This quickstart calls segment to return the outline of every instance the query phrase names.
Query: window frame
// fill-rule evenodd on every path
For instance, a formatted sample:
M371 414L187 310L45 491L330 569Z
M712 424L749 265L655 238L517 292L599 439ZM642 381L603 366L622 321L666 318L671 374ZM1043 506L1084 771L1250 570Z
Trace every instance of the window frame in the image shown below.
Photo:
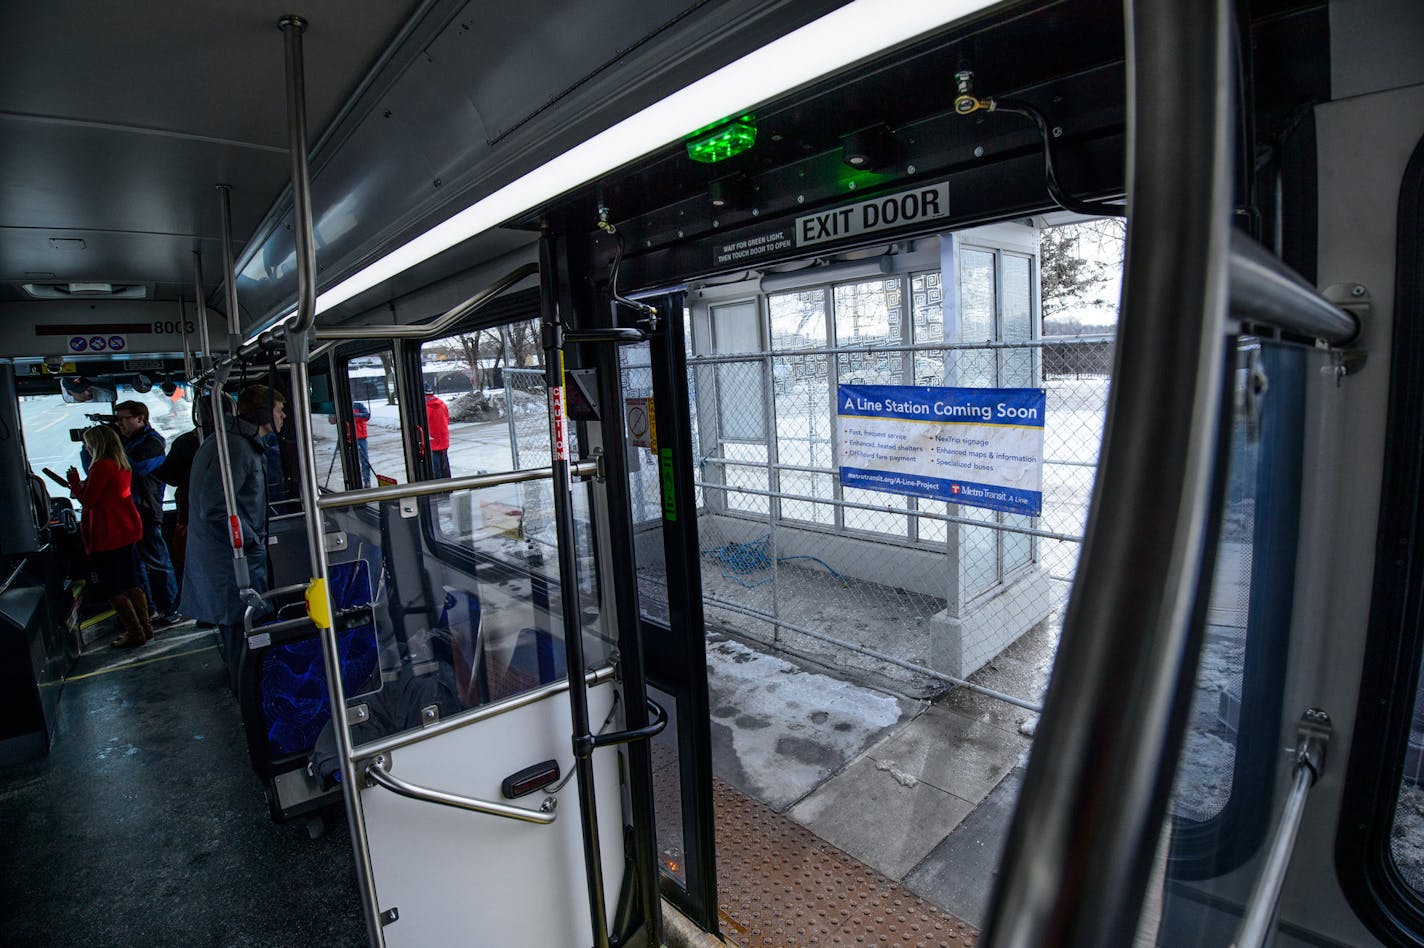
M1424 581L1424 506L1416 501L1424 477L1424 289L1424 142L1421 138L1410 157L1400 187L1395 267L1395 302L1390 349L1388 412L1370 612L1359 692L1340 808L1352 818L1340 820L1335 851L1342 891L1367 926L1383 939L1415 943L1424 931L1424 895L1407 882L1395 864L1390 844L1424 656Z

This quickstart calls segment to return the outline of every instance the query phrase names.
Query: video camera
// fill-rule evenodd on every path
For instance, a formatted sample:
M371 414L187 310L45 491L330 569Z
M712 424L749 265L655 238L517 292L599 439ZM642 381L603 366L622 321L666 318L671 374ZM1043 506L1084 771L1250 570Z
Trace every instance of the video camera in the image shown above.
M91 413L86 413L84 417L95 424L105 424L112 425L117 421L117 416L113 414ZM83 428L73 428L69 430L69 436L72 442L81 442L84 430Z

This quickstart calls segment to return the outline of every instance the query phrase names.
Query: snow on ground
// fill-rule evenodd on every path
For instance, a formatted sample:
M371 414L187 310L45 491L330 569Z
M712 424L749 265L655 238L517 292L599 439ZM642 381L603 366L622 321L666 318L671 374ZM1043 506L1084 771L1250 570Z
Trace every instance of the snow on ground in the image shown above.
M861 750L875 735L899 721L905 710L898 699L827 675L807 671L788 661L755 650L733 640L709 635L707 655L713 729L729 736L734 759L718 771L748 789L757 798L780 810L801 798Z
M1424 790L1414 784L1405 784L1401 790L1396 810L1391 842L1392 852L1396 865L1404 877L1417 892L1424 893Z

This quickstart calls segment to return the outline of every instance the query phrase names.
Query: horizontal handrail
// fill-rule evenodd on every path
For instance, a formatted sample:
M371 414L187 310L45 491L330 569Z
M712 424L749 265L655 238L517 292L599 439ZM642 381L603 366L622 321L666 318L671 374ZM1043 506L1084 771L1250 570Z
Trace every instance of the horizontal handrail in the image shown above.
M556 818L556 797L547 797L537 811L493 801L485 801L414 785L396 778L386 769L391 763L385 755L370 761L363 770L364 776L371 781L397 794L411 799L542 825L552 824Z
M327 341L309 352L308 358L323 355L341 341L363 339L429 339L441 334L512 286L537 273L539 267L533 263L523 265L510 272L491 285L453 307L430 323L413 326L388 326L318 329L313 333L314 339ZM213 375L215 370L255 357L265 349L276 347L285 336L289 324L281 324L263 332L255 339L250 340L192 380L192 384L205 384Z
M245 634L248 638L262 634L273 635L271 634L307 627L316 628L311 617L306 615L291 619L283 620L259 626L254 626L250 624L251 606L244 617ZM332 617L334 621L348 618L370 610L371 606L367 604L337 610Z
M525 279L538 273L537 263L528 263L515 268L489 286L463 301L429 323L417 325L371 326L344 328L317 329L313 336L318 340L407 339L421 340L437 337L506 290Z
M566 678L500 702L475 708L429 725L356 746L351 750L351 759L358 762L384 754L520 709L567 690L569 682ZM613 679L613 670L610 665L586 674L585 680L591 687Z
M318 508L323 510L350 507L375 502L444 494L462 490L478 489L530 481L552 479L553 473L552 466L511 472L439 479L324 494L317 499ZM597 476L600 470L596 460L573 462L570 469L575 476L588 478Z
M1246 905L1246 911L1233 948L1261 948L1270 933L1309 791L1319 777L1324 765L1325 755L1331 732L1330 718L1323 710L1311 709L1304 713L1298 727L1298 743L1295 753L1291 787L1264 866Z
M1233 231L1230 244L1229 275L1231 314L1235 317L1338 346L1349 344L1359 335L1360 323L1356 315L1341 308L1323 297L1301 277L1250 237L1239 231Z

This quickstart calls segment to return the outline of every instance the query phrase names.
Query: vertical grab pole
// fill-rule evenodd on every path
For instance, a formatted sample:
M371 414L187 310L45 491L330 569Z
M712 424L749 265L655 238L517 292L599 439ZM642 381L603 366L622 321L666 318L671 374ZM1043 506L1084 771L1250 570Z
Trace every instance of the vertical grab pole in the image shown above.
M191 349L189 333L187 329L186 310L183 298L179 296L179 326L183 341L185 382L196 377L195 363ZM199 305L195 307L195 311L201 315L202 311L201 303L199 299Z
M195 318L199 331L199 343L201 347L201 356L209 370L214 369L216 364L210 348L207 327L205 298L201 251L193 250L193 272L195 296ZM197 379L196 367L190 375L190 379Z
M241 525L237 510L229 447L226 437L226 424L222 407L223 389L230 367L228 362L218 365L212 354L210 335L203 298L203 285L201 253L194 251L195 298L199 315L198 325L203 351L213 372L210 384L210 407L217 447L219 468L232 550L236 588L240 591L247 591L251 585L245 554ZM201 393L195 392L195 398Z
M540 287L542 327L550 408L552 475L558 550L560 595L565 641L574 758L581 814L581 824L594 948L608 948L609 943L592 763L594 743L589 724L579 595L567 419L564 398L564 368L563 331L558 312L558 281L552 237L546 233L540 240Z
M324 599L324 615L333 614L327 582L329 564L325 547L322 514L317 503L319 487L311 428L311 406L309 382L309 337L315 318L315 261L307 159L301 35L307 24L302 17L286 16L278 22L285 35L289 146L293 176L294 221L299 283L297 315L284 336L290 369L291 401L299 473L298 478L316 594ZM383 920L379 907L361 796L361 780L355 767L349 717L341 678L338 643L334 627L319 629L334 735L338 751L346 812L353 841L358 885L370 943L375 948L384 948Z
M313 327L315 316L315 277L316 269L307 149L307 138L304 93L304 75L301 37L308 23L300 16L288 15L279 19L279 26L285 35L289 152L292 171L293 221L298 279L298 301L296 317L291 328L304 333Z
M220 197L221 243L229 340L229 353L236 353L242 345L239 312L231 243L231 220L230 199L231 185L218 183L217 188Z
M1060 647L981 941L984 946L1131 944L1163 823L1198 660L1199 590L1211 577L1210 531L1221 425L1233 177L1230 13L1228 0L1186 4L1173 0L1127 0L1129 230L1122 286L1122 312L1102 456L1081 561L1065 617Z

